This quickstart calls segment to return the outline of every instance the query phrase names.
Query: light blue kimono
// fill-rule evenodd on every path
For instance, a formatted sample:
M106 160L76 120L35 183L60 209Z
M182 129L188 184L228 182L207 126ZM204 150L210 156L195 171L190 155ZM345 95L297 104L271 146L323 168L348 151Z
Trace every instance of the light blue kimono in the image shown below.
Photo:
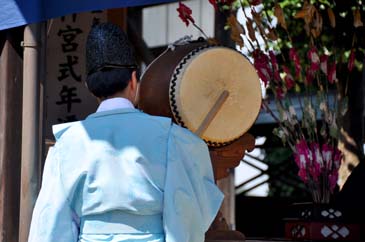
M223 195L215 185L207 146L203 141L189 131L171 123L171 119L147 115L136 109L127 108L95 113L83 121L54 126L54 134L57 141L54 147L49 151L45 165L41 190L33 214L29 242L117 242L121 241L134 242L140 241L169 242L204 242L204 234L215 217L223 199Z

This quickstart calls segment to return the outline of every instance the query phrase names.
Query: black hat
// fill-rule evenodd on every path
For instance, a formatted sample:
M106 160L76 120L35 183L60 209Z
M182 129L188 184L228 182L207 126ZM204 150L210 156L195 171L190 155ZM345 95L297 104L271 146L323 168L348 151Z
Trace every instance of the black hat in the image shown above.
M86 44L86 66L87 76L102 69L106 67L111 68L137 68L136 61L132 49L128 40L127 36L120 27L114 24L110 23L103 23L93 26L89 33Z

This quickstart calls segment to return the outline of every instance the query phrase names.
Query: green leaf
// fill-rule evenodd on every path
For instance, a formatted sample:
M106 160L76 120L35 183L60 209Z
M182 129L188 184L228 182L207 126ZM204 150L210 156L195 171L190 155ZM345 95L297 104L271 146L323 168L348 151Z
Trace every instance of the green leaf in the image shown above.
M339 132L337 127L330 127L330 131L329 129L330 133L330 136L336 139L339 137Z

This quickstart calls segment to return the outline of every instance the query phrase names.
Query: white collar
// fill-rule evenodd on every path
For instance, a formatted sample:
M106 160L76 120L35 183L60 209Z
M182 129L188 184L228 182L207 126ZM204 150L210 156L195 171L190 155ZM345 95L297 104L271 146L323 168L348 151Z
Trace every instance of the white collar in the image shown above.
M134 110L134 106L133 105L128 99L120 97L115 97L117 98L113 98L107 99L101 102L96 112L110 111L110 110L126 108L133 108Z

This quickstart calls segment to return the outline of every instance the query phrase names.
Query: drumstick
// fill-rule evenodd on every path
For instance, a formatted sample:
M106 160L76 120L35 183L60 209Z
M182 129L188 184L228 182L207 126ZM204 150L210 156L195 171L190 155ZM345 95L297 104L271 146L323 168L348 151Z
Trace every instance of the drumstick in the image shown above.
M224 90L220 95L218 99L217 99L215 103L206 116L203 121L195 132L196 135L200 136L208 127L220 109L228 97L229 96L229 92L226 90Z

